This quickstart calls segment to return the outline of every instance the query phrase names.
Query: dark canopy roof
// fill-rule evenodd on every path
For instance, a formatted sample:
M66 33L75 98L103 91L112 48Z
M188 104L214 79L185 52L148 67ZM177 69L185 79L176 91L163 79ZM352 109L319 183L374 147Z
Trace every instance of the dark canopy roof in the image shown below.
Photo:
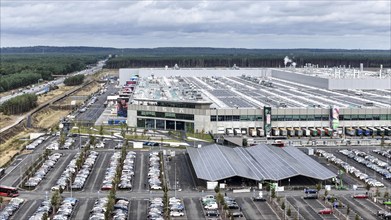
M188 147L187 150L198 178L210 181L216 181L232 177L237 176L259 181L266 180L271 180L276 181L300 175L316 179L323 180L329 179L337 175L308 156L298 149L290 146L281 148L268 145L261 145L245 148L238 147L234 148L213 144L200 148Z

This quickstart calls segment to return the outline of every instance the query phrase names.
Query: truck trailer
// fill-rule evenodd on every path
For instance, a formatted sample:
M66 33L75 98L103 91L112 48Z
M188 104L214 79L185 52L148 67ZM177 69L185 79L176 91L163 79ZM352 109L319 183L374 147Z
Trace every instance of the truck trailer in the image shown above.
M253 137L257 136L257 133L255 128L249 128L249 135Z
M295 133L295 135L301 137L299 136L303 136L303 130L301 128L297 127L295 129L294 127Z
M287 136L287 130L284 128L279 128L280 132L280 136Z
M275 136L280 136L280 130L277 128L272 128L272 135Z
M265 133L263 129L259 128L257 130L257 134L260 138L261 137L265 136Z
M287 134L292 137L295 136L295 130L292 128L287 128Z

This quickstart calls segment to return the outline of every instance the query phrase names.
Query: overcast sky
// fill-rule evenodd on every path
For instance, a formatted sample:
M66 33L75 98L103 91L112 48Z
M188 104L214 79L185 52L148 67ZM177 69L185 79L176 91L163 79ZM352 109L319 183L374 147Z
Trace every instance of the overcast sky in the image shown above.
M159 1L101 0L90 1L86 0L53 0L49 1L33 0L1 0L1 7L1 47L46 45L51 46L99 46L125 48L154 47L220 47L253 48L335 48L358 49L391 49L391 0L356 0L346 1L334 0L322 1L318 0L296 1L292 0L280 1L266 1L262 0L244 1L221 0L205 1L185 1L181 0Z

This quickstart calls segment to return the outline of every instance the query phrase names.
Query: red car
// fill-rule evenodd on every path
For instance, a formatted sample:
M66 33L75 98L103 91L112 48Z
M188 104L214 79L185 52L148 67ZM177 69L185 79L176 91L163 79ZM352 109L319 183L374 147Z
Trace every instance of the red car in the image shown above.
M332 209L327 208L322 210L321 210L317 213L322 214L332 214L333 213Z
M368 197L368 195L364 194L356 194L358 195L354 195L353 198L360 199L367 199Z

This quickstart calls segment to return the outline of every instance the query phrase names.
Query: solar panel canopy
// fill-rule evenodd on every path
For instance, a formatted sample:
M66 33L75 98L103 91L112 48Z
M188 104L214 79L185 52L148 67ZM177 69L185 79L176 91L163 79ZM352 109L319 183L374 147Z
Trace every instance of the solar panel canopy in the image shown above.
M280 148L268 145L258 145L246 148L237 147L233 148L214 144L198 148L188 147L187 150L198 178L209 181L216 181L237 176L258 181L267 180L276 181L300 175L320 180L324 180L336 177L335 174L298 149L290 146Z

